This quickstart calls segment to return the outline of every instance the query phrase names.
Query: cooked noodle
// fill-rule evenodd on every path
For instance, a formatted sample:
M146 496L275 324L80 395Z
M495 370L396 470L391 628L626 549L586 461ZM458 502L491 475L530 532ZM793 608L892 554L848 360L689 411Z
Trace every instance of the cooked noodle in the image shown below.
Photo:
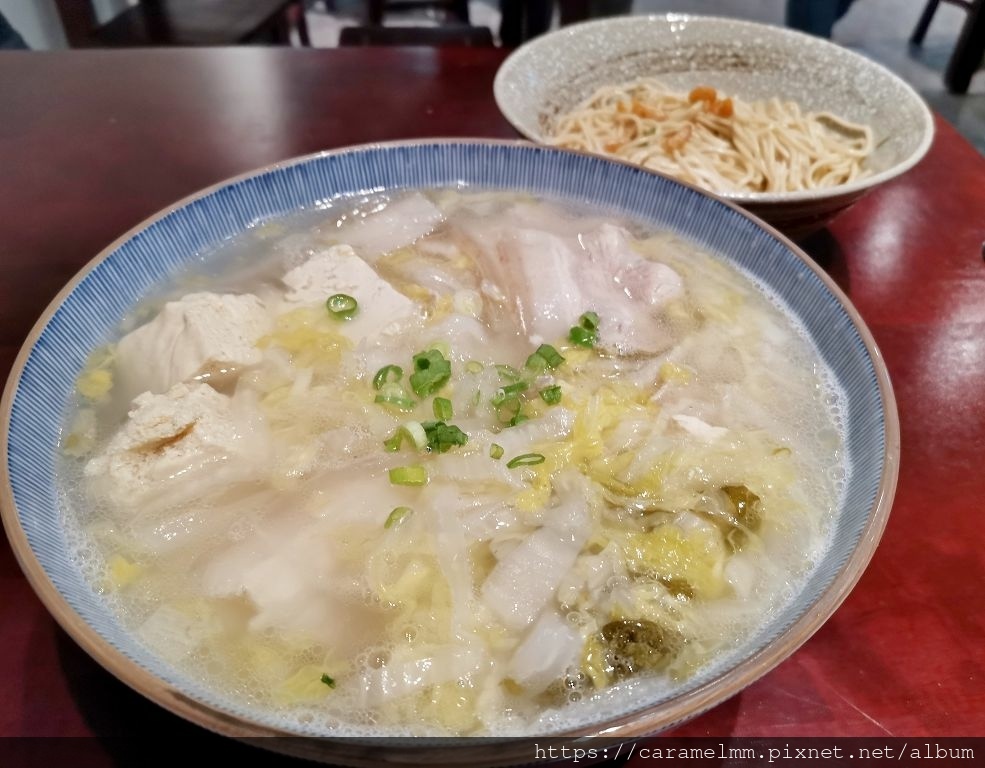
M640 79L623 85L603 87L573 110L557 119L549 144L612 156L656 170L716 192L786 192L838 186L869 174L863 165L874 147L870 127L853 123L827 112L804 112L796 102L775 99L753 102L721 97L713 88L701 86L688 93L672 91L654 79Z

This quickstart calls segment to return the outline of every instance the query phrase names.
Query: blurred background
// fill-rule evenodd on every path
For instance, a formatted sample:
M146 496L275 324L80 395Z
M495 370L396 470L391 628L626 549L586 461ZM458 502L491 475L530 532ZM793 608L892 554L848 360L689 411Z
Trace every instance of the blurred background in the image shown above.
M582 18L623 13L640 14L678 12L726 16L795 27L826 37L882 63L912 85L933 107L985 154L985 75L979 67L985 42L985 24L973 20L985 15L985 0L691 0L440 0L431 3L402 0L300 0L272 2L241 0L2 0L0 10L9 24L7 47L21 45L37 50L126 45L189 44L186 39L146 38L146 29L135 36L134 12L161 6L182 10L192 8L211 23L221 9L280 5L297 16L289 28L267 29L239 42L308 45L321 48L343 45L392 44L421 44L516 45L544 31ZM953 58L958 45L975 60L955 80ZM190 44L222 44L207 38Z

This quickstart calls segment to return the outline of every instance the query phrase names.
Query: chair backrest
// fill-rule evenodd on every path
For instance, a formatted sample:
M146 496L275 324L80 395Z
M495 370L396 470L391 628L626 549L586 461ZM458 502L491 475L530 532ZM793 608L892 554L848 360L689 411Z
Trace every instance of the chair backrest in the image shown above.
M495 44L489 28L463 25L447 25L436 27L404 27L365 26L345 27L340 32L340 46L424 46L439 47L448 46L491 47Z
M442 10L454 18L457 23L465 25L470 24L468 0L368 0L369 25L374 26L382 26L384 14L391 11L397 12L420 9Z
M251 44L290 44L293 35L304 46L309 45L304 10L304 0L145 0L123 7L118 14L104 24L99 24L90 0L55 0L71 47L200 46Z

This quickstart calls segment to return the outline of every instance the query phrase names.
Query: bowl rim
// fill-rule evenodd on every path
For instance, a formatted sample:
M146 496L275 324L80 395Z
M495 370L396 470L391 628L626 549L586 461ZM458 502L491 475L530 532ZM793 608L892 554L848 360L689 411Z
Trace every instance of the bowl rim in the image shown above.
M847 314L871 360L882 404L884 447L882 469L869 516L850 555L826 589L796 619L767 646L693 690L650 707L591 726L552 735L558 738L602 737L619 740L642 737L687 721L733 696L787 659L830 618L858 581L872 557L888 521L898 477L900 453L900 427L896 402L885 361L872 335L858 311L832 278L789 238L748 211L695 186L633 164L588 153L547 147L526 141L448 137L363 143L293 157L234 175L192 193L150 215L120 235L80 268L54 297L27 334L10 370L0 402L0 519L18 565L40 601L63 630L101 666L133 690L172 713L219 734L234 738L289 737L293 740L308 740L304 736L199 702L129 658L84 621L55 586L30 545L15 502L10 472L9 441L13 402L28 359L49 321L64 301L90 272L135 235L177 210L239 181L327 157L358 154L370 151L445 145L514 147L580 155L652 174L689 188L740 214L777 239L813 272ZM432 763L454 762L453 750L435 749L432 738L416 746L414 737L388 737L400 750L427 753ZM345 764L375 766L387 747L361 747L346 757ZM505 740L516 745L529 741L530 735L501 737L493 735L474 738L501 743L494 760L470 764L503 764ZM335 745L365 739L327 735L316 740ZM287 745L279 750L310 756L309 750Z
M906 93L921 116L921 136L919 144L908 156L886 169L854 181L832 187L790 192L724 192L706 191L730 201L757 204L801 203L844 196L860 196L875 187L901 175L916 165L930 150L936 131L933 114L926 102L912 86L882 64L829 40L783 26L713 15L668 12L661 14L646 14L611 17L578 22L552 31L523 43L505 58L496 72L493 84L494 99L502 115L516 131L531 141L547 146L546 137L538 130L527 125L511 102L509 80L518 72L522 72L528 58L543 48L548 50L556 44L561 44L567 39L618 26L659 25L661 29L674 22L711 26L743 27L779 37L789 38L834 54L842 56L892 82ZM599 155L609 159L620 160L606 155Z

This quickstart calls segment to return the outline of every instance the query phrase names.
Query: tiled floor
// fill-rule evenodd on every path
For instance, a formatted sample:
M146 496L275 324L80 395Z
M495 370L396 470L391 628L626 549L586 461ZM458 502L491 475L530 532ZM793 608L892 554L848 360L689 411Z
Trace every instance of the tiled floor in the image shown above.
M899 75L920 92L932 107L955 126L985 155L985 70L980 70L973 79L967 96L948 94L943 84L943 74L965 16L961 9L943 2L939 7L923 44L919 49L909 46L908 39L924 6L924 0L856 0L847 15L834 27L833 40L881 63ZM634 0L632 12L643 14L673 11L736 17L783 25L785 0ZM324 5L318 2L309 14L309 24L313 45L329 47L337 44L339 29L344 25L357 23L362 2L358 0L328 0L333 13L324 12ZM498 2L494 0L471 0L472 23L498 28Z

